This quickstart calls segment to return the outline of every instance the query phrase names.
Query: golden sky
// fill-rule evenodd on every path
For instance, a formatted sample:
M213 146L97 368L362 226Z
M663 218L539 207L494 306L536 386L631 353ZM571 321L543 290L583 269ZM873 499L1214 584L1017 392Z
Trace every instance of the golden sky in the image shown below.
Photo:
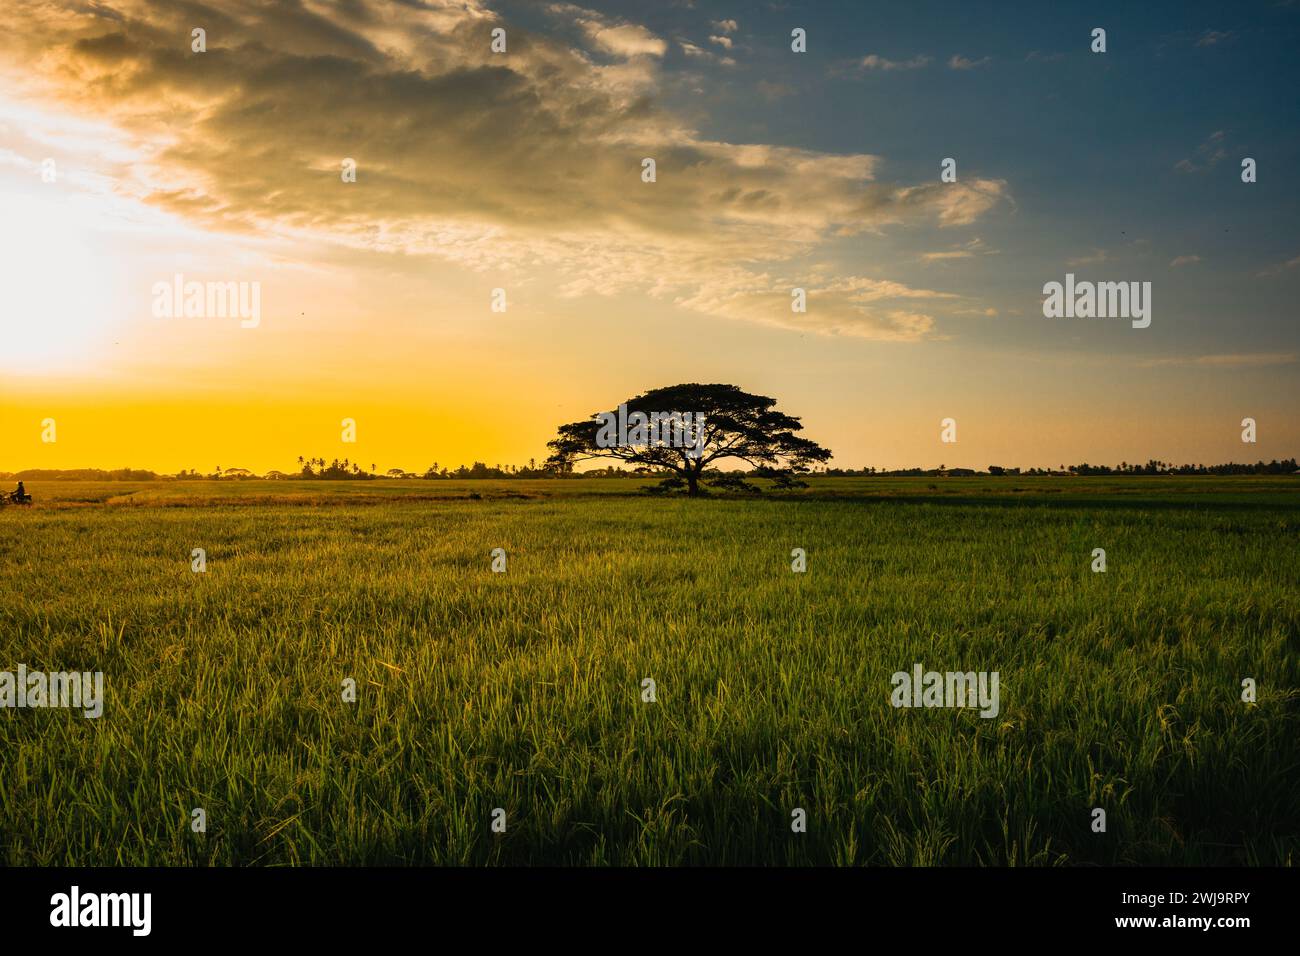
M1041 283L1121 257L1083 240L1048 269L1027 269L1010 242L1034 248L1053 217L1024 212L1014 162L964 172L956 184L890 159L896 141L864 129L856 151L825 147L837 124L823 116L792 125L790 97L772 94L772 128L737 129L712 89L755 100L778 81L747 66L763 43L779 53L789 32L754 35L743 18L648 26L625 14L540 3L517 20L497 5L468 0L251 3L7 1L0 12L0 257L6 299L0 348L0 468L95 467L293 469L298 454L404 467L541 460L558 424L587 416L650 388L687 381L727 382L774 397L846 466L965 466L1269 459L1298 451L1296 357L1281 331L1255 339L1223 315L1177 331L1175 298L1157 280L1153 329L1134 332L1126 324L1052 325L1040 314ZM259 283L261 317L155 315L158 283ZM846 82L839 60L801 75L805 95ZM1259 445L1240 443L1241 418L1258 419ZM940 419L957 419L958 444L940 444ZM1280 278L1248 271L1250 283L1294 281L1289 264ZM807 290L808 312L791 312L792 288ZM507 30L506 53L490 50L494 27ZM341 442L343 419L356 420L357 443ZM655 158L656 182L642 181L643 158ZM44 419L57 422L57 442L42 441ZM206 53L191 49L196 27L206 30ZM506 311L492 311L493 289L505 290ZM1155 279L1189 274L1163 262ZM356 160L356 182L340 176L347 158ZM881 72L869 56L856 69Z

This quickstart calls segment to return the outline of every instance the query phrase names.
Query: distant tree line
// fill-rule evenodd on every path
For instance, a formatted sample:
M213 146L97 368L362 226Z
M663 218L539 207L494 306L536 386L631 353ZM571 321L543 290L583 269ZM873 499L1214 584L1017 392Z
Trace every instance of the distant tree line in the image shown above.
M1171 463L1153 459L1144 464L1121 462L1118 466L1096 465L1085 463L1069 466L1062 464L1054 468L1035 468L1024 469L990 465L986 471L958 468L947 469L941 464L938 469L912 469L879 470L875 468L851 469L827 468L817 473L829 476L912 476L916 477L985 475L990 476L1022 476L1191 475L1292 475L1300 471L1295 457L1283 460L1259 461L1253 464L1232 462L1214 465L1194 464L1175 465Z
M521 467L499 464L492 466L476 461L470 466L461 465L454 469L442 468L437 461L421 472L392 467L382 474L378 473L373 463L367 471L345 458L341 461L335 459L327 465L323 458L306 458L298 456L299 472L289 477L305 479L340 480L355 479L368 480L380 478L395 479L486 479L547 478L557 476L554 471L537 465L531 458L528 465Z
M0 479L31 481L70 480L99 481L196 480L275 480L298 479L341 480L420 479L426 480L635 478L662 477L663 472L651 467L621 468L612 466L579 472L538 463L532 458L525 466L474 464L449 469L436 462L421 472L392 468L380 474L372 462L368 470L348 459L300 458L298 472L269 471L262 476L242 467L215 468L210 474L187 468L173 475L140 469L30 469L14 472L0 472ZM1121 463L1117 466L1083 464L1024 469L991 465L985 471L941 466L936 469L814 468L808 473L833 477L883 476L888 477L1036 476L1140 476L1169 475L1188 476L1291 475L1300 473L1300 465L1295 457L1271 462L1179 465L1152 459L1144 464ZM767 468L712 472L717 479L728 479L774 477Z
M161 477L153 471L127 468L109 470L89 468L81 469L28 469L16 472L0 472L0 479L30 481L53 480L119 481L132 481L153 480Z

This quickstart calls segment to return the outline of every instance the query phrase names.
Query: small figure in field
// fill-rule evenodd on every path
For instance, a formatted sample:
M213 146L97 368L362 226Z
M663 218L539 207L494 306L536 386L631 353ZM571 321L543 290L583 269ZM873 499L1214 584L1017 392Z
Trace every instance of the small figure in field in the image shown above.
M20 480L17 486L17 490L9 496L11 501L20 504L29 504L32 500L30 495L26 494L24 483Z

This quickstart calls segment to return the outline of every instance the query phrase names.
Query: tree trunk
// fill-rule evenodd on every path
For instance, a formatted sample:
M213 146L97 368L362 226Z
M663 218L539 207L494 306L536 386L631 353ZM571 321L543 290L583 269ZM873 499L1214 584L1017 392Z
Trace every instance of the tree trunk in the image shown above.
M692 497L700 495L699 482L699 470L695 469L688 465L685 470L685 475L688 485L688 490L687 494Z

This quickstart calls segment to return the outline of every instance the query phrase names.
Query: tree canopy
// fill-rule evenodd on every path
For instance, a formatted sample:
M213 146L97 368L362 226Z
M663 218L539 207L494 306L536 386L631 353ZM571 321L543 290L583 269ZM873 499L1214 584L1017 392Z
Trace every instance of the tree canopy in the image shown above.
M791 484L795 475L806 472L812 463L829 461L832 452L797 434L803 428L800 419L776 410L774 398L747 393L735 385L689 383L654 389L623 402L618 412L595 412L589 419L559 426L557 438L547 444L553 450L547 465L568 472L580 461L602 458L623 461L651 471L670 472L669 486L684 487L689 495L701 494L701 479L711 465L730 459L748 463L761 474L776 477L780 483ZM692 433L689 428L668 436L652 431L648 438L634 428L627 430L626 441L620 427L620 442L611 445L608 440L610 417L618 414L621 423L637 421L636 412L647 418L677 415L699 423L703 433ZM687 441L672 441L673 437L684 434Z

